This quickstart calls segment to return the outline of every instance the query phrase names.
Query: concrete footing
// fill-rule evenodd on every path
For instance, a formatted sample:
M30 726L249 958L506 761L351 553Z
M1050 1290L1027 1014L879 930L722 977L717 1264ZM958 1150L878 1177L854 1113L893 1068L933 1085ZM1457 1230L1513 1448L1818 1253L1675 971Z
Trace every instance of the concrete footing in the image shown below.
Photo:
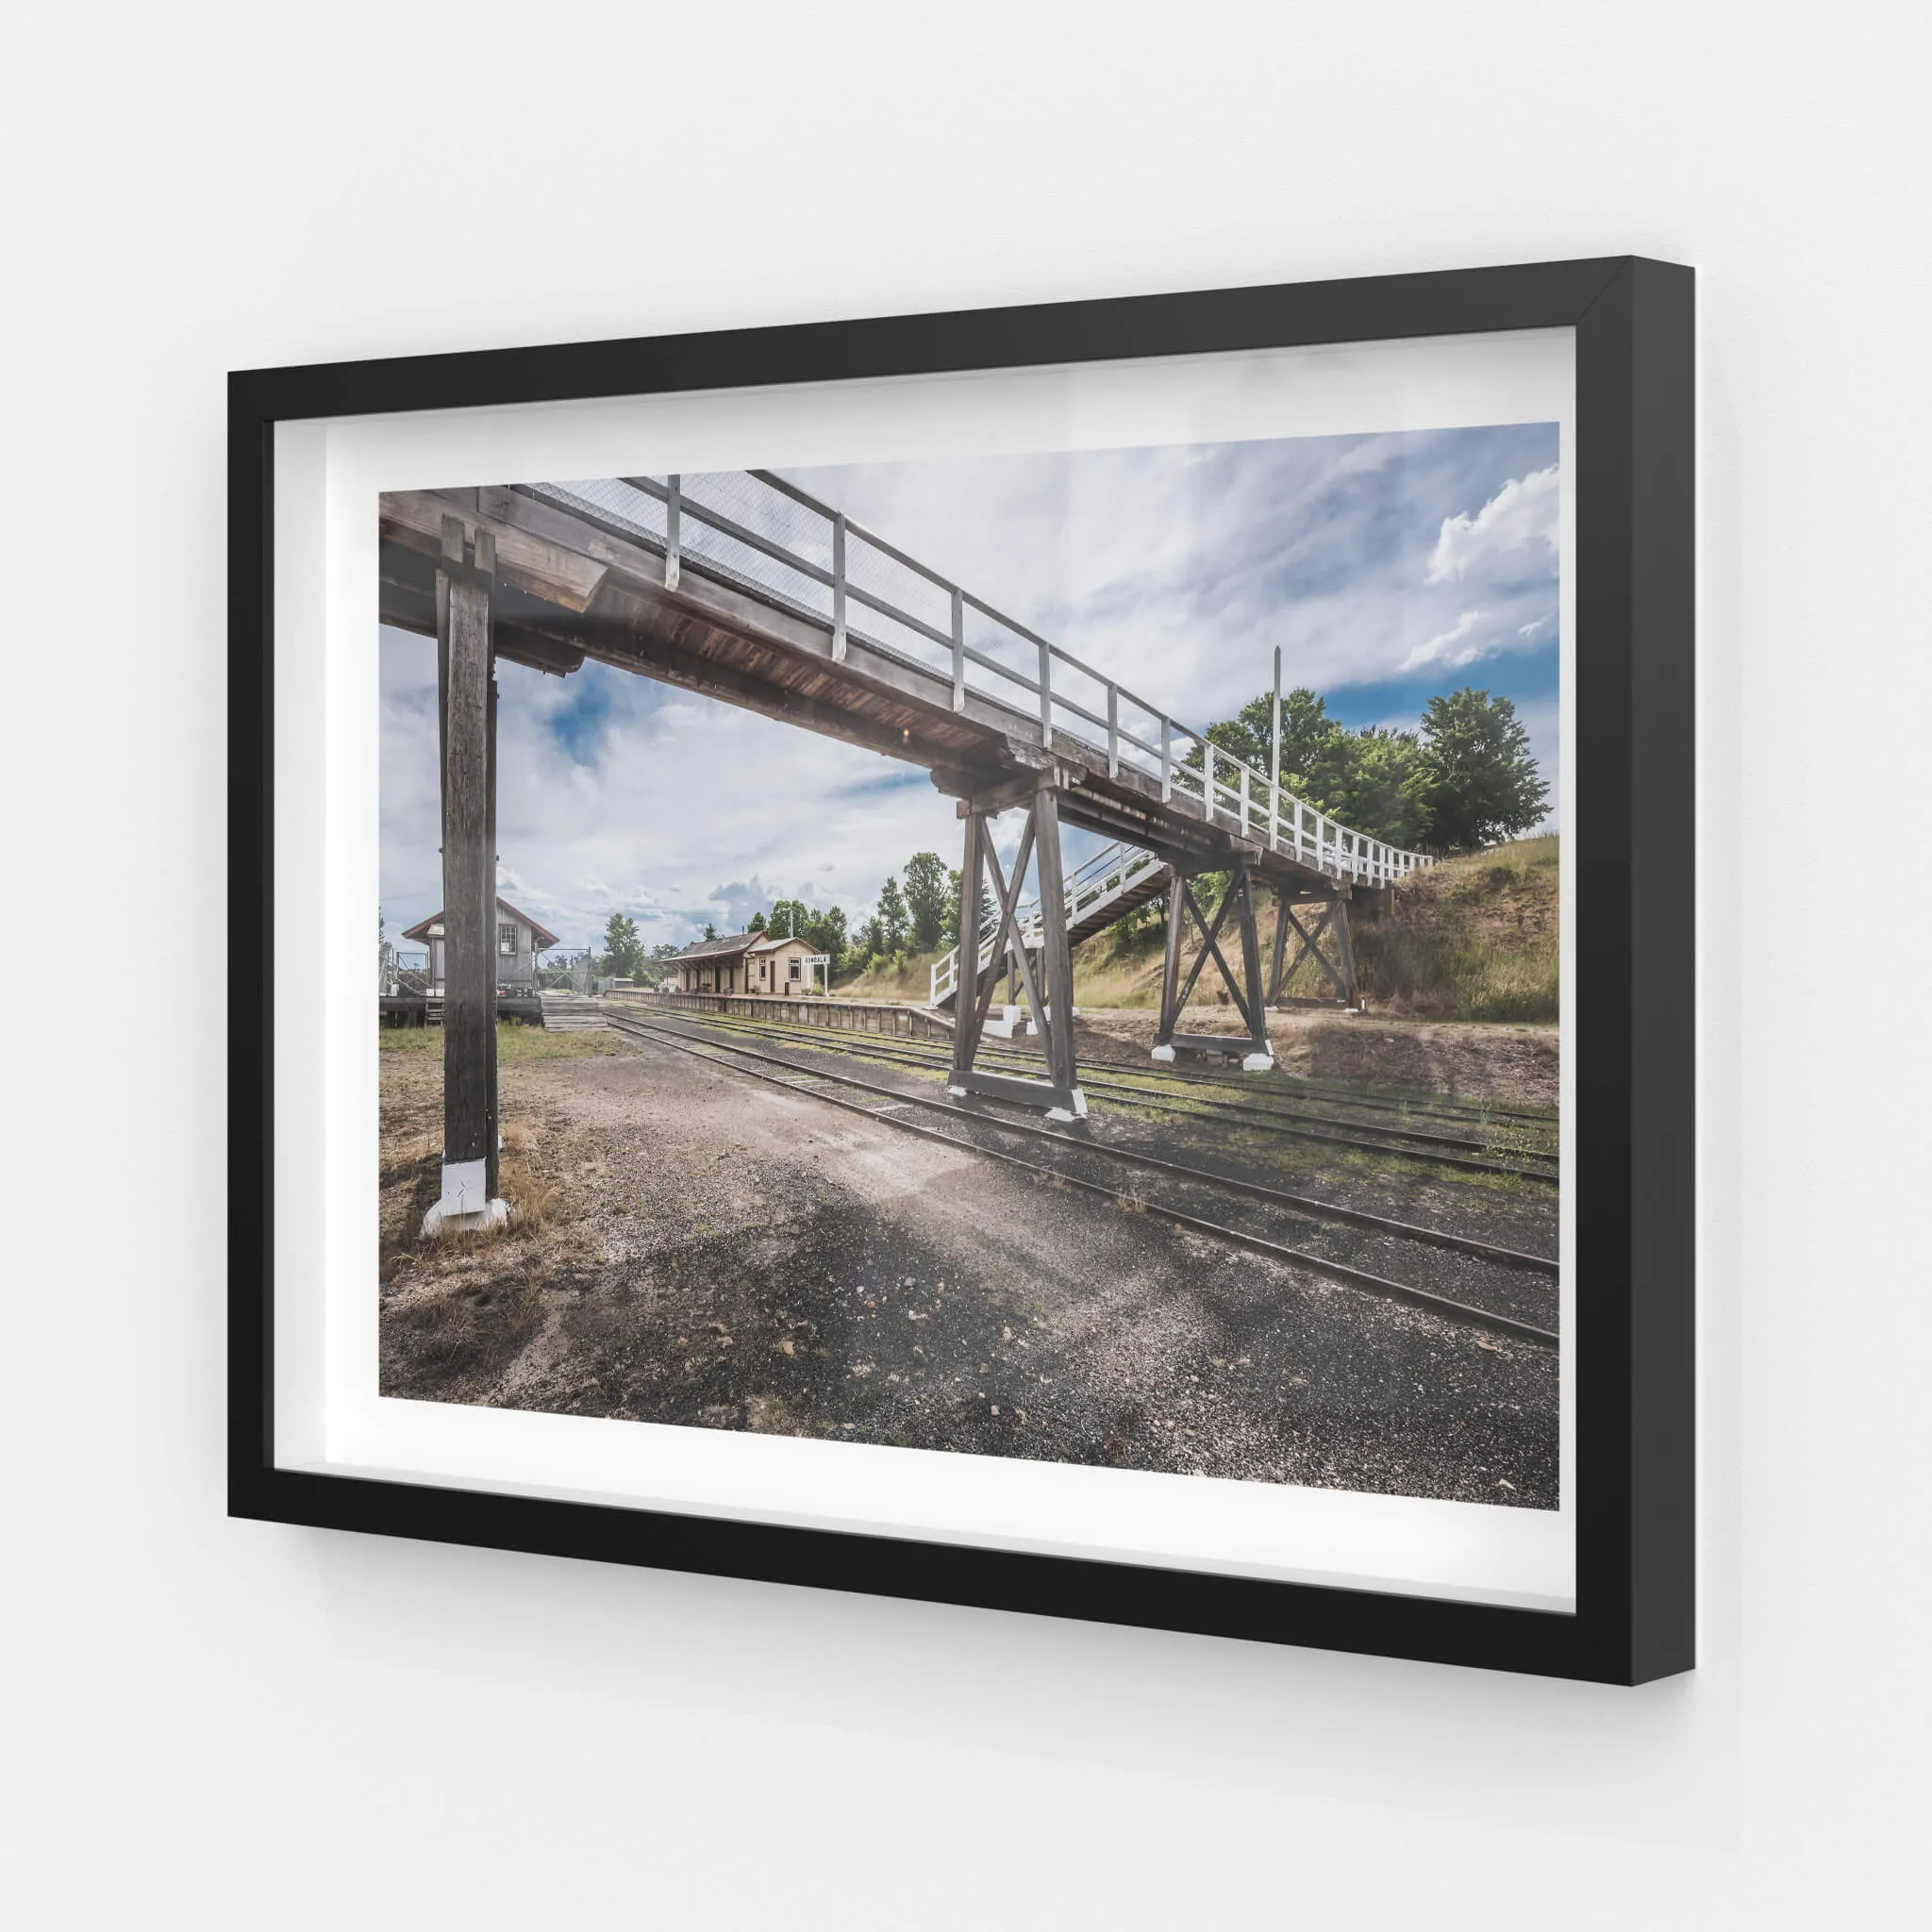
M486 1203L476 1211L446 1211L441 1202L433 1206L425 1215L423 1231L425 1236L433 1236L441 1230L484 1232L507 1226L508 1208L504 1199L496 1198Z
M1151 1057L1156 1062L1166 1064L1175 1060L1175 1049L1171 1045L1157 1044L1152 1048Z
M441 1199L425 1214L423 1231L425 1237L442 1231L483 1232L507 1225L508 1208L504 1199L487 1197L485 1161L479 1160L442 1164Z
M1244 1057L1241 1063L1243 1072L1264 1072L1272 1070L1275 1063L1272 1052L1250 1053Z

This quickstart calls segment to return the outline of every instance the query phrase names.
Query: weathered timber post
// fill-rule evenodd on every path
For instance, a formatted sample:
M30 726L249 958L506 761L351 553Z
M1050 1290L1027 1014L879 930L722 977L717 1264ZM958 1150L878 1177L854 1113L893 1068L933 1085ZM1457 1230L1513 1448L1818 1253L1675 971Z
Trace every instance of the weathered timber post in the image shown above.
M1274 891L1276 919L1265 1000L1267 1006L1278 1005L1282 991L1287 937L1291 924L1286 889L1277 885Z
M1176 865L1170 889L1159 1013L1152 1057L1156 1061L1168 1062L1174 1060L1174 1036L1178 1018L1176 1000L1187 895L1184 878Z
M1074 1035L1074 988L1057 799L1050 782L1042 782L1035 797L1035 824L1042 930L1043 994L1048 1006L1041 1013L1050 1081L1058 1101L1047 1116L1052 1119L1085 1117L1086 1105L1078 1087Z
M1341 996L1346 1005L1357 1006L1359 1002L1349 920L1349 891L1345 889L1333 904L1333 924L1335 932Z
M953 1071L956 1082L971 1070L976 1049L979 1003L979 965L981 894L984 873L983 849L986 831L984 817L974 812L964 822L958 971L956 974ZM989 965L996 979L1001 965L996 957Z
M425 1220L425 1234L441 1227L480 1228L502 1225L508 1210L498 1195L495 1024L494 888L495 704L491 630L493 543L488 533L478 533L474 558L465 559L462 523L445 517L438 590L445 972L444 1018L444 1131L441 1197Z
M1243 1071L1264 1071L1273 1067L1274 1058L1267 1032L1254 876L1251 866L1243 861L1237 869L1235 889L1241 895L1239 909L1241 927L1245 1016L1249 1022L1251 1052L1243 1060Z

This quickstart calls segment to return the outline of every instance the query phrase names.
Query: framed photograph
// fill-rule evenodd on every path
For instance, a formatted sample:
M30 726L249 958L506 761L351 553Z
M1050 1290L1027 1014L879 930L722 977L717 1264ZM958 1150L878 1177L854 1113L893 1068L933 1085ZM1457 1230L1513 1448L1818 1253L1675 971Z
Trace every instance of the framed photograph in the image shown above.
M1694 1662L1694 353L1691 272L1625 258L240 373L230 377L231 919L258 953L231 981L231 1514L1625 1684Z

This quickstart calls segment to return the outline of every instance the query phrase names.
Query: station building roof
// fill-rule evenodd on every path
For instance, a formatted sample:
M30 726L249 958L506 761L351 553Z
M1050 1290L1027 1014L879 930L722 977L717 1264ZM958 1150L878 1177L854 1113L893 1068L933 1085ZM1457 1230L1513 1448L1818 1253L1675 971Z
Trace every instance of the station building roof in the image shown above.
M751 950L765 936L756 932L744 932L717 939L698 941L670 957L675 960L715 958L739 956Z
M495 900L496 909L529 926L532 931L534 947L540 951L559 943L558 936L550 932L532 917L522 912L499 895ZM431 928L441 926L444 916L443 909L404 931L400 937L411 941L425 941L432 937Z

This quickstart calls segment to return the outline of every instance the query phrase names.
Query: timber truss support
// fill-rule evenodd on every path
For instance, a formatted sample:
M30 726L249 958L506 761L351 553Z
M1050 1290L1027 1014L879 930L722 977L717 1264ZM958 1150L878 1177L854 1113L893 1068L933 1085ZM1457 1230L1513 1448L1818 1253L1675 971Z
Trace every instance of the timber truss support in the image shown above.
M441 1196L425 1216L425 1233L443 1228L478 1229L504 1224L508 1210L499 1195L495 977L495 843L496 708L491 622L496 556L490 532L479 531L469 552L459 518L445 517L436 581L438 648L445 977L444 1013L444 1124Z
M1300 909L1283 894L1277 893L1277 919L1266 1000L1271 1007L1283 1005L1283 988L1290 983L1305 959L1312 959L1333 990L1333 999L1285 1002L1291 1004L1357 1006L1358 998L1350 928L1347 890L1319 902L1305 902ZM1292 959L1286 956L1291 931L1297 941ZM1327 936L1332 953L1324 953L1321 941ZM1321 905L1320 917L1313 917L1313 903Z
M1237 860L1227 891L1211 923L1203 913L1187 876L1176 871L1170 888L1160 1007L1153 1057L1158 1061L1173 1061L1177 1052L1225 1057L1241 1049L1241 1036L1182 1034L1175 1031L1207 961L1212 958L1247 1031L1244 1071L1266 1071L1274 1065L1267 1033L1256 901L1256 881L1248 861ZM1222 948L1221 939L1231 914L1239 926L1242 971L1237 976ZM1183 983L1180 969L1191 914L1202 942Z
M1058 814L1052 774L1042 774L1023 801L1007 797L963 803L964 837L959 921L959 974L949 1091L957 1096L974 1095L1041 1107L1052 1120L1084 1119L1087 1105L1077 1082L1074 1049L1072 971ZM1025 1078L982 1071L975 1064L991 1004L1002 976L1023 988L1044 1059L1043 1078ZM1009 878L1001 868L991 835L991 820L1018 802L1027 814ZM1029 862L1037 864L1041 933L1038 948L1026 946L1017 918ZM995 914L991 958L982 974L982 891L991 885Z

